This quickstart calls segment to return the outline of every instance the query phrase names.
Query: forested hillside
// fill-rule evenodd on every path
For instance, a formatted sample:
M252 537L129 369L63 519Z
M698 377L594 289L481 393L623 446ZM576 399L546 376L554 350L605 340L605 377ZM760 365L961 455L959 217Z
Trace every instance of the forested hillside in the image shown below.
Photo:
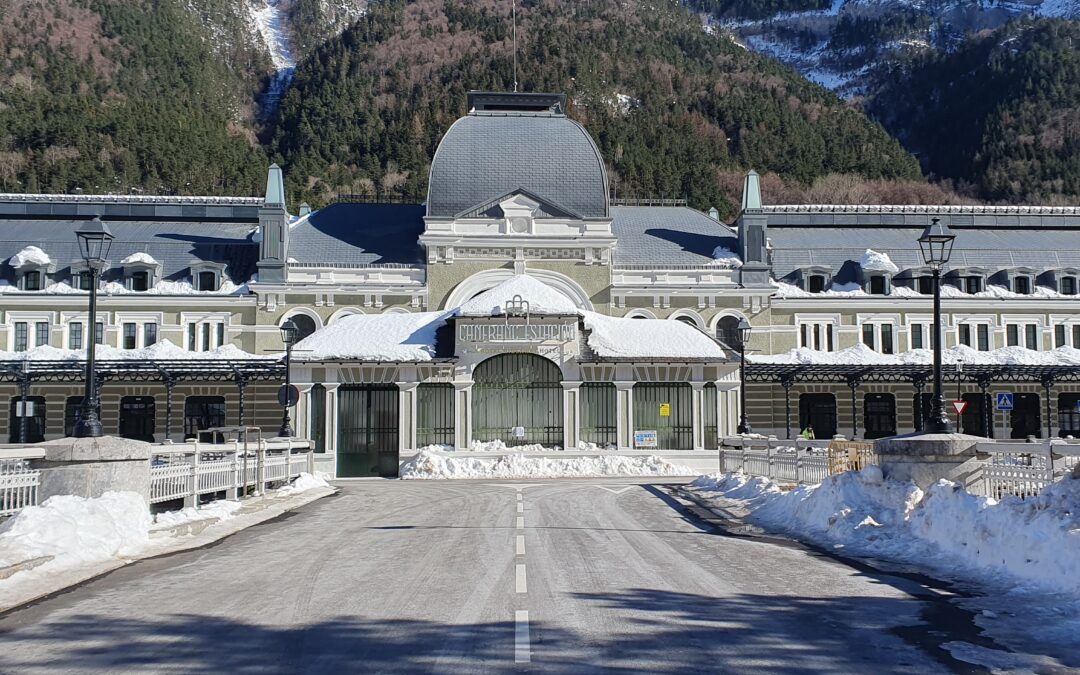
M1080 199L1080 50L1080 24L1062 20L1021 20L973 39L952 53L931 53L896 67L884 80L886 86L874 96L871 110L921 157L926 169L935 175L973 182L973 190L986 200L1075 205Z
M254 96L270 68L265 54L251 48L250 27L244 21L245 6L228 0L10 0L0 3L0 190L19 192L128 192L141 190L160 193L255 194L264 178L266 161L251 124Z
M519 89L568 92L570 115L583 122L599 143L620 197L688 197L697 207L713 204L734 212L727 176L749 167L779 174L789 183L806 186L827 174L855 174L872 179L921 179L917 164L883 129L827 91L805 81L786 68L702 30L699 22L678 4L595 0L586 3L527 0L519 3ZM320 204L337 193L359 192L414 196L424 193L430 158L442 133L464 110L468 89L511 89L513 82L509 3L490 0L389 0L370 6L367 15L337 38L330 40L299 64L271 131L270 155L284 164L291 196Z

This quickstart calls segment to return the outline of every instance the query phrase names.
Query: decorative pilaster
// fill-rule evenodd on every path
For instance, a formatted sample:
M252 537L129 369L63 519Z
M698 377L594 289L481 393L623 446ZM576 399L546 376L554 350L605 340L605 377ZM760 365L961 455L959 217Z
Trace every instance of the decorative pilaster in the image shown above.
M704 432L703 421L704 417L702 413L704 382L698 381L693 381L689 383L692 389L691 403L692 411L693 450L700 450L704 449Z
M455 431L455 445L460 450L468 450L472 441L472 411L473 381L454 383L455 392L454 407Z
M564 449L571 450L576 449L580 436L580 381L563 381L562 385L564 390L563 407Z
M617 381L613 383L616 388L617 443L619 450L633 449L634 422L633 417L633 381Z
M399 453L415 450L417 446L417 396L418 382L398 382L397 386L399 390Z
M336 382L332 383L328 382L323 384L326 391L325 412L325 421L326 427L325 432L327 453L333 453L334 461L334 470L336 476L337 470L337 457L338 423L339 414L338 407L338 389L341 384Z
M311 391L314 383L294 383L299 392L299 399L296 407L296 411L294 423L295 433L298 438L312 439L311 418Z

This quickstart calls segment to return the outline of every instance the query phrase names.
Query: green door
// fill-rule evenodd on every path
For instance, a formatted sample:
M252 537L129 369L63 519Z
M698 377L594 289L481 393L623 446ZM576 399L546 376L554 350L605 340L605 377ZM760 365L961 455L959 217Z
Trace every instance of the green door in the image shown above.
M392 385L342 385L339 390L337 461L337 476L342 477L396 477L398 473L398 444L399 422L398 389Z
M693 449L693 439L692 387L687 383L636 383L633 389L634 431L653 430L657 431L657 447L663 449Z
M563 444L563 390L561 384L561 370L552 362L538 355L514 353L495 356L479 364L473 374L474 385L473 404L473 438L480 441L503 440L508 446L538 443L548 447ZM515 438L512 432L515 427L520 427L524 435Z

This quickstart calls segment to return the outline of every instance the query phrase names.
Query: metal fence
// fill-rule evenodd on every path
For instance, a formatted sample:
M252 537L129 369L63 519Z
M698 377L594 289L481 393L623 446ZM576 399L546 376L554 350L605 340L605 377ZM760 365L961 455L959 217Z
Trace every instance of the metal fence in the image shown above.
M155 446L151 460L150 477L150 504L184 499L186 505L196 505L203 496L224 493L226 498L260 494L270 484L287 482L304 472L313 473L313 458L308 441L260 441L246 444L242 441L219 444L193 444L178 446Z
M721 471L726 472L742 471L747 474L766 477L782 482L801 484L812 484L820 482L829 475L849 470L856 470L878 462L871 443L841 440L781 440L774 438L728 437L723 439L719 450Z
M990 441L977 444L976 449L983 461L979 471L969 482L967 489L997 499L1010 495L1026 498L1037 496L1042 490L1074 470L1080 463L1080 441L1056 439L1037 442L1000 442Z
M0 449L0 519L12 515L24 508L38 504L38 490L40 483L40 472L30 467L30 460L43 457L45 452L32 448L20 449Z

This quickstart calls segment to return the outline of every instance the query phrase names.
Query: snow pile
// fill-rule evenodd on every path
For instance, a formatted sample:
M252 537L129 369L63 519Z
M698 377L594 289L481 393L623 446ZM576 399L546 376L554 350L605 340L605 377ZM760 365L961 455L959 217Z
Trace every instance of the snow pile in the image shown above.
M158 261L149 254L144 252L137 252L128 256L121 260L121 265L126 265L139 263L149 265L159 265Z
M26 247L10 258L9 263L13 268L18 269L28 265L43 266L51 264L51 259L43 250L38 247L32 245Z
M473 452L532 452L557 451L561 449L557 445L553 448L546 448L540 444L527 444L519 446L508 447L503 440L496 439L492 441L485 441L473 440L470 446L469 450Z
M247 283L237 285L227 278L223 277L220 281L219 287L215 290L197 290L189 280L174 280L160 279L155 282L154 286L145 291L135 291L128 288L123 284L116 281L105 283L101 291L107 295L123 295L127 294L142 295L168 295L172 296L209 295L219 296L228 295L244 295L249 293L249 287Z
M451 312L420 312L414 313L345 316L301 341L295 347L297 359L315 361L339 359L346 360L403 361L430 361L435 353L436 331L445 324Z
M787 365L931 365L934 353L927 349L917 349L889 355L879 353L860 343L854 346L833 352L813 350L808 348L797 348L781 354L747 356L751 361L757 363ZM944 364L999 365L1022 365L1065 366L1080 365L1080 350L1066 346L1047 351L1032 350L1018 346L1005 347L990 351L979 351L963 344L942 350L942 359Z
M583 311L585 329L589 330L588 345L598 356L632 358L702 358L726 360L724 349L706 334L694 327L677 320L656 320L619 318Z
M957 484L943 480L931 486L925 493L912 483L883 480L879 467L868 467L859 472L849 472L830 477L817 486L802 486L785 493L769 479L748 477L740 473L704 476L691 483L690 489L706 499L743 507L750 523L859 555L888 558L956 573L962 567L987 575L1019 578L1024 583L1076 593L1076 580L1080 572L1080 479L1065 478L1032 499L1007 498L1001 502L967 493Z
M213 518L224 520L231 518L244 506L241 502L232 500L216 500L197 509L193 507L186 507L180 510L165 512L157 514L154 520L158 529L174 527L183 524Z
M0 526L0 566L6 566L45 556L55 556L50 566L69 566L100 561L137 554L148 542L151 520L148 505L140 494L132 492L108 492L100 497L91 499L74 496L53 496L39 506L28 507Z
M738 268L742 266L743 262L738 254L723 246L717 246L712 253L713 260L710 264L715 266L729 268Z
M879 271L894 274L899 273L899 267L895 264L887 254L875 251L871 249L866 249L859 263L861 267L864 271Z
M193 351L182 348L165 339L147 347L136 349L121 349L106 345L97 345L95 349L95 357L100 360L134 360L139 361L156 360L277 360L279 355L259 355L248 353L231 344L224 345L209 351ZM0 351L0 360L53 361L84 361L86 357L86 349L74 350L58 348L47 345L42 345L23 352L12 352Z
M287 496L313 489L325 487L329 487L329 483L325 479L323 475L313 475L304 471L290 484L282 487L276 490L275 494L281 496Z
M527 274L520 274L500 283L491 289L480 294L461 305L458 309L459 314L466 316L489 316L502 314L507 303L518 296L529 303L529 313L534 314L578 314L578 308L568 297L539 280Z
M691 469L674 465L656 456L639 457L617 456L560 458L528 457L521 454L506 455L491 459L451 457L431 452L420 452L414 459L401 467L400 478L405 479L507 479L530 478L633 476L671 476L690 475L694 473Z

